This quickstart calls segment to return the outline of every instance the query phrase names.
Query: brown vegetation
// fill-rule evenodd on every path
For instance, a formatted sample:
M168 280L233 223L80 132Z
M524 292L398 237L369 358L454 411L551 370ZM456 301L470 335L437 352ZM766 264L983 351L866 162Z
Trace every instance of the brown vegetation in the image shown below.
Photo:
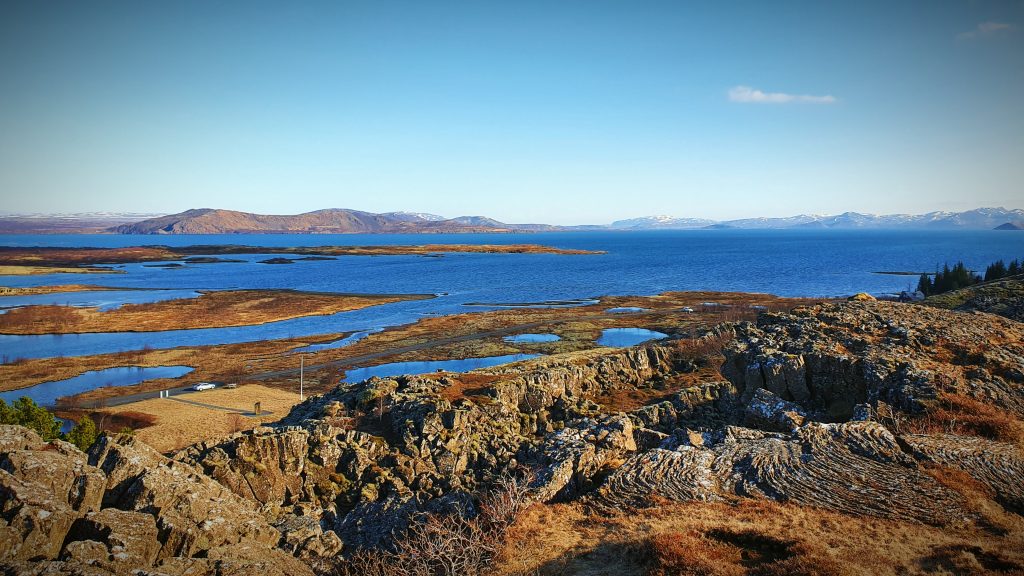
M920 574L935 572L985 574L1020 573L1024 568L1024 530L1018 520L1009 533L994 534L982 527L964 526L957 530L867 517L855 517L808 507L757 500L741 500L735 503L673 503L663 500L639 514L630 510L608 516L594 514L577 504L532 505L510 529L495 573L507 576L580 574L636 576L687 575L731 576L741 574L780 575L798 574L819 575L847 574L854 575Z
M70 248L36 247L30 248L0 247L0 265L15 266L81 266L93 264L113 264L177 260L194 255L259 254L279 254L333 256L386 255L422 255L448 253L534 253L557 254L599 254L603 252L572 249L564 249L534 244L493 245L443 244L375 246L268 247L229 245L207 245L176 247L162 246L143 246L116 248Z
M313 315L324 315L410 299L430 298L426 295L357 295L301 292L285 290L236 290L205 293L198 297L139 304L126 304L114 310L102 311L97 308L80 308L64 306L30 306L12 310L0 316L0 332L10 334L33 334L111 332L136 332L251 325Z
M6 287L0 286L0 296L22 296L46 294L91 291L130 290L130 288L115 288L92 285L69 284L67 285L39 286L31 287Z
M17 265L0 265L0 276L39 275L45 275L65 273L102 273L106 274L117 273L123 273L123 271L109 269L105 268L85 267L36 266L19 264Z
M944 433L975 436L988 439L1024 445L1024 425L1010 413L996 406L959 394L942 392L934 406L923 414L907 422L907 431L925 434L940 434Z
M496 556L504 547L508 530L516 522L528 503L526 486L529 480L506 477L496 482L494 488L480 499L478 513L474 515L471 510L455 510L447 514L426 514L412 525L403 537L395 540L395 550L360 550L349 559L340 561L334 572L338 576L432 576L438 574L476 576L492 573L492 565Z

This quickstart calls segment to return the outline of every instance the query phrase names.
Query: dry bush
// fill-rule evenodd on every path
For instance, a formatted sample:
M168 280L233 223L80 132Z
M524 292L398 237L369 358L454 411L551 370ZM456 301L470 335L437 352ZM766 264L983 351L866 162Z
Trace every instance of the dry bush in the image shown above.
M676 341L675 345L681 359L697 363L710 360L712 358L721 354L723 349L732 341L734 337L732 333L726 331L724 332L713 332L701 337L692 339L681 339Z
M803 541L783 540L755 529L736 531L715 529L704 532L692 531L686 534L675 532L658 534L648 539L646 551L652 565L648 573L652 576L739 576L746 574L764 576L833 576L847 573L840 564L824 552Z
M1020 444L1024 442L1024 425L1003 409L960 394L941 393L938 402L924 414L907 422L907 428L911 433L934 434L944 433L982 437L987 439Z
M673 532L655 535L649 539L647 553L650 557L653 565L649 572L650 576L741 576L745 571L738 564L738 550L719 542L709 540L694 532L687 534Z
M232 413L228 415L227 414L228 428L233 433L242 431L248 428L248 419L240 413Z
M394 539L394 550L360 550L338 565L333 573L337 576L470 576L487 574L497 555L505 543L507 531L528 504L528 479L506 476L499 480L488 494L480 501L478 514L470 519L465 513L426 514L403 535Z

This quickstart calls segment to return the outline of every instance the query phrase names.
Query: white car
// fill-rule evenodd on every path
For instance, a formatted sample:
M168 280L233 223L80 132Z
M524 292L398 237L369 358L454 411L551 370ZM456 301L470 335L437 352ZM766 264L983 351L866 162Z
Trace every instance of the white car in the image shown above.
M692 313L694 312L693 308L686 306L688 307L685 307L681 308L681 311L685 313Z
M207 382L201 382L192 386L192 390L197 391L201 391L210 390L216 388L215 384Z

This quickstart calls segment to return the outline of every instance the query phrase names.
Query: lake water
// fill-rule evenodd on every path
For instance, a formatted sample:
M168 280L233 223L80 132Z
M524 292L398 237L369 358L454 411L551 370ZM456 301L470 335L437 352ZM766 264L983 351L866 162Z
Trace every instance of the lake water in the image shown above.
M503 340L510 343L544 343L557 341L561 340L559 336L554 334L534 334L521 334L504 337Z
M667 337L667 334L655 331L639 328L611 328L602 330L602 335L597 339L597 344L601 346L614 347L628 347L652 340L655 340Z
M189 265L179 268L154 268L135 263L116 267L124 274L63 274L43 276L0 276L0 285L17 286L81 283L130 288L170 288L186 295L202 289L286 288L320 291L446 294L435 299L395 303L327 316L294 319L260 326L146 333L25 336L0 336L0 351L9 358L93 354L135 349L217 344L340 332L361 332L415 321L423 316L487 310L493 307L466 304L570 301L608 295L650 295L669 290L711 290L766 292L786 296L841 296L863 291L876 294L895 292L915 286L917 277L873 274L877 271L931 271L945 263L960 260L980 271L991 261L1024 257L1024 233L993 231L697 230L683 231L441 235L229 235L207 236L48 235L0 235L0 246L96 246L238 244L262 246L381 245L436 243L504 244L532 243L609 252L602 255L502 254L447 254L439 258L415 256L349 256L327 261L300 261L284 267L257 263L273 254L231 255L245 262ZM118 292L99 295L59 295L51 302L84 305L97 302L106 307L165 294Z
M0 398L9 404L26 395L38 405L53 406L58 398L77 394L105 386L127 386L150 380L162 378L176 378L191 372L194 368L182 366L140 367L132 366L86 372L70 379L44 383L22 389L0 393Z
M514 354L501 356L435 361L417 361L388 363L370 367L347 370L343 382L359 382L374 376L381 377L404 375L412 375L432 373L441 370L449 372L463 372L531 359L540 356L535 354Z

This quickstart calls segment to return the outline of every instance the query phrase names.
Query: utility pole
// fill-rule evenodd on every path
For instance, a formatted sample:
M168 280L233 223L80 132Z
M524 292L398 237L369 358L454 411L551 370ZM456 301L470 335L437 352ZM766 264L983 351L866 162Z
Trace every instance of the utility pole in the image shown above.
M300 354L300 402L304 401L303 387L304 381L304 354Z

